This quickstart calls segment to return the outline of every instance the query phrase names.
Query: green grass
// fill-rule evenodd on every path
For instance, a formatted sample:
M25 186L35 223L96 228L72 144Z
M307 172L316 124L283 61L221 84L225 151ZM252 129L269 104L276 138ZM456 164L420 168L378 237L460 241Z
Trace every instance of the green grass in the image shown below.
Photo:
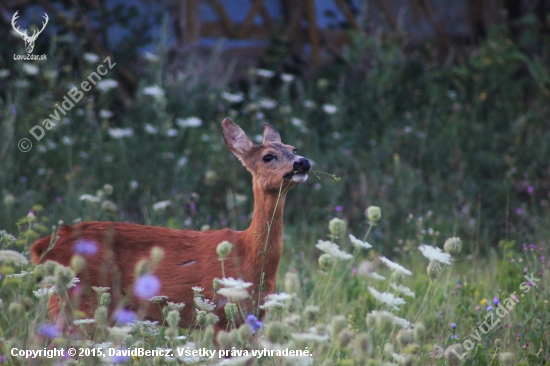
M35 141L27 131L49 115L71 87L80 83L98 64L81 62L76 69L52 55L33 76L19 63L13 63L0 100L3 142L0 175L3 199L0 206L1 249L13 249L26 255L31 242L50 233L60 220L67 224L90 220L128 221L177 228L245 228L250 221L252 198L249 175L223 144L219 122L228 115L253 138L266 120L280 130L283 141L297 146L299 153L315 162L314 170L335 174L340 180L319 174L288 194L285 210L285 245L279 273L279 291L293 293L285 308L269 312L257 337L246 339L235 332L218 343L247 350L277 347L311 350L316 366L396 363L388 349L406 358L405 364L449 364L445 356L434 350L465 341L485 316L494 298L504 299L514 292L520 297L525 272L541 279L488 334L483 334L466 361L467 365L544 365L549 359L547 334L548 315L548 210L550 118L548 60L530 58L502 32L495 32L484 44L441 66L428 46L407 53L398 45L358 36L342 64L319 69L310 79L282 80L279 65L272 79L252 74L243 89L222 79L214 87L195 74L192 64L178 76L162 68L164 59L149 63L130 105L124 106L114 89L104 93L94 88L42 141ZM2 301L0 354L9 355L11 348L38 349L51 345L67 348L76 340L67 333L50 338L40 334L40 326L49 322L46 300L32 294L41 286L33 275L7 276L15 273L43 271L30 264L16 265L4 259L0 263L0 297ZM186 340L167 340L163 335L175 333L166 323L157 335L137 329L126 335L112 335L99 310L97 324L84 327L86 338L94 344L111 341L116 347L170 348L180 346L212 347L211 318L199 329L176 329L177 334L189 336ZM349 261L336 261L334 268L320 269L315 242L329 239L328 221L336 216L347 221L347 231L362 239L369 228L363 211L370 205L382 207L382 219L371 230L367 240L374 248L355 252L345 234L334 240L355 257ZM403 284L416 293L395 314L404 319L417 319L412 335L368 314L385 308L368 290L369 285L381 292L392 292L390 281ZM429 262L417 250L421 243L442 247L447 237L460 236L465 246L437 280L430 280L426 271ZM378 261L384 255L412 271L412 276L397 276ZM291 334L312 332L329 339L322 342L300 342ZM34 145L30 152L21 153L16 142L26 136ZM132 128L133 135L121 138L113 137L113 128ZM137 365L165 362L159 359L143 358L125 361ZM202 125L182 127L181 119L197 116ZM366 268L388 278L380 282L364 276ZM243 101L230 102L225 92L242 93ZM284 278L286 273L298 273L299 286ZM263 357L257 364L282 364L274 358ZM154 204L163 201L172 202L167 208L154 210ZM154 96L147 87L157 85L164 93ZM7 356L6 364L22 364L26 361ZM99 362L91 356L79 360L80 364ZM37 217L30 224L27 213L32 209ZM306 306L320 306L316 312Z

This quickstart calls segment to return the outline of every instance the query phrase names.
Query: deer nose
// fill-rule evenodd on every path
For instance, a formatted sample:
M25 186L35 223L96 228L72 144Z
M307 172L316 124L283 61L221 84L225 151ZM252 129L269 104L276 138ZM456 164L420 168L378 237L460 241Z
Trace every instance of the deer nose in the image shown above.
M294 162L293 166L293 170L297 172L298 173L305 173L309 171L311 167L310 161L308 159L304 158L300 158L299 160Z

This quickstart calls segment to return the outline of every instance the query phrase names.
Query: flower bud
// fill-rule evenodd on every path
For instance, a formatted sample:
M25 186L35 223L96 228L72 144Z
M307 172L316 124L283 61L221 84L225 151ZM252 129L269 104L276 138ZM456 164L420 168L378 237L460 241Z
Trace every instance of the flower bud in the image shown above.
M396 337L397 342L401 348L403 348L414 341L414 333L412 329L401 329L398 333Z
M151 262L155 265L159 264L162 259L163 259L164 255L164 250L161 248L157 246L154 246L151 250L150 254Z
M212 313L208 313L206 317L206 324L208 325L212 325L216 324L219 320L218 316Z
M338 335L338 336L336 340L336 344L338 348L342 349L348 346L352 339L352 333L346 329L343 329Z
M425 334L426 330L425 325L421 322L416 322L414 325L414 330L413 328L414 334L414 339L416 342L420 342L421 337Z
M69 268L62 266L58 266L54 272L56 289L58 293L64 293L69 287L70 282L72 281L75 276L75 272Z
M514 355L514 353L510 352L503 352L505 353L500 353L499 358L500 361L503 366L511 366L515 364Z
M213 326L212 325L208 325L205 329L203 341L204 342L203 345L207 347L210 346L213 340L215 335L215 331Z
M73 255L70 262L70 266L72 270L76 273L80 273L85 269L86 265L85 261L83 257L79 255Z
M231 339L231 337L229 333L224 331L219 331L216 337L216 339L218 344L221 350L222 349L226 349L224 350L230 349L232 344Z
M284 328L285 328L284 324L278 321L273 321L270 325L267 330L266 335L268 339L271 343L278 343L280 339L281 339L284 333Z
M207 315L206 311L201 310L197 312L197 323L201 328L205 326L207 322Z
M113 192L114 188L113 187L111 184L105 184L103 188L104 191L107 196L110 196Z
M459 343L457 343L448 347L447 347L444 353L446 359L449 365L453 366L457 366L461 364L461 358L458 356L462 355L463 351L463 346Z
M21 304L16 302L13 302L9 305L8 312L11 318L15 320L19 319L23 316L24 312L24 308Z
M177 328L180 320L180 315L178 311L176 310L171 310L168 314L166 318L166 320L169 326L173 328Z
M117 213L118 207L115 203L109 200L106 200L102 203L101 208L105 213L109 213L113 214Z
M463 244L460 238L456 237L451 237L445 241L444 247L444 251L453 256L455 256L459 254L462 248Z
M225 314L228 320L234 320L238 310L237 307L237 305L233 303L227 303L225 306L224 311L225 309Z
M245 344L250 340L253 334L253 330L252 330L251 326L245 323L240 326L238 330L238 334L241 341Z
M298 293L300 290L300 282L298 274L293 272L288 272L285 274L284 283L284 290L285 292L290 294L294 293Z
M308 321L313 322L317 319L320 309L320 307L315 305L310 305L305 307L304 314L305 316Z
M140 259L136 265L135 270L135 274L136 278L138 278L142 276L151 272L150 264L148 260L146 259Z
M366 211L365 213L370 223L374 223L373 224L379 221L381 217L381 211L380 207L374 206L369 206Z
M219 245L218 243L217 250L218 255L221 259L225 259L228 256L231 251L233 245L227 241L222 241Z
M218 278L216 276L213 280L213 287L214 293L217 293L218 291L221 287L221 280Z
M335 262L335 258L329 254L328 253L324 253L319 257L318 261L319 265L322 270L329 270L334 266Z
M357 335L353 342L353 347L357 355L359 355L361 359L367 359L371 352L371 346L372 342L371 338L369 334L365 332L362 332Z
M96 323L99 327L103 327L107 326L108 322L108 309L104 306L99 306L96 310L94 314L94 318L96 322Z
M427 267L427 273L431 280L435 280L438 279L442 272L442 270L441 266L438 262L434 261L430 261L429 265Z
M341 331L347 327L348 323L345 316L341 315L337 315L332 318L330 325L330 329L331 337L335 338Z
M329 230L332 236L334 237L338 237L342 236L345 230L345 222L342 220L338 218L333 218L329 223Z
M165 336L169 339L174 339L179 336L178 335L179 333L177 328L174 328L170 327L165 330Z
M100 299L100 305L108 307L109 306L111 301L111 297L110 293L104 292L106 293L102 293Z

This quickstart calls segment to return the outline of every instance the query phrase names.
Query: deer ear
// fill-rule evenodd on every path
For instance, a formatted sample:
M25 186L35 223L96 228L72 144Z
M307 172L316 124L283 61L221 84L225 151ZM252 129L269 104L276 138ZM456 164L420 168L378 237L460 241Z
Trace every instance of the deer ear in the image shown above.
M222 131L224 140L230 151L237 156L241 160L245 157L246 153L251 149L253 145L252 141L248 138L243 130L228 118L225 118L222 122Z
M267 123L265 125L264 123L263 143L281 143L281 139L280 135L274 128L274 127Z

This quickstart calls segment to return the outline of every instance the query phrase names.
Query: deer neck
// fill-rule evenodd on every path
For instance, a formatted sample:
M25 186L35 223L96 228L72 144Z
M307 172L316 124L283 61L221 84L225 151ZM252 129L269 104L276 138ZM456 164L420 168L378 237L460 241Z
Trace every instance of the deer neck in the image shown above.
M244 246L246 251L245 258L246 263L253 264L248 268L252 269L252 273L248 274L255 284L259 284L261 275L262 263L264 274L264 287L270 290L274 289L276 273L282 253L283 241L283 209L286 196L286 192L280 194L279 191L272 191L266 192L259 188L255 181L253 182L254 202L254 207L253 218L249 228L243 232Z

